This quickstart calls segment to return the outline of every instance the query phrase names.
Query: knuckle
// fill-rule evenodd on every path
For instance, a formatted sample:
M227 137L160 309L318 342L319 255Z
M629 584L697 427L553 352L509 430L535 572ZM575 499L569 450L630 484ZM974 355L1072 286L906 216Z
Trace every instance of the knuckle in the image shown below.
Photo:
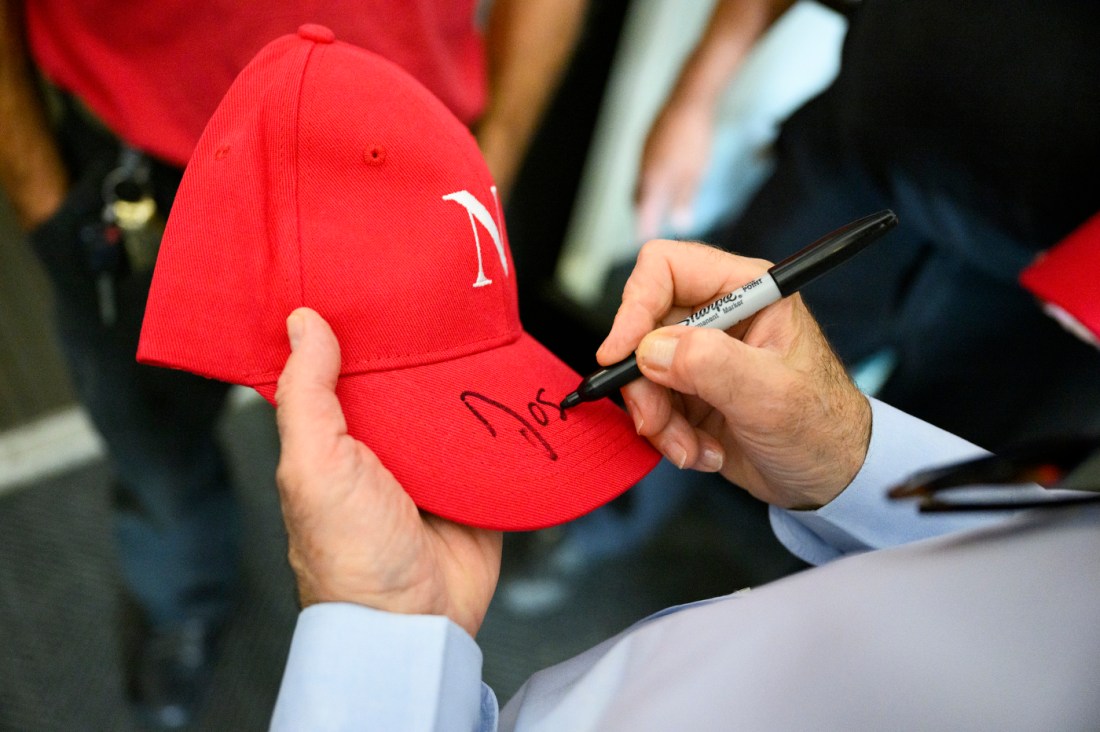
M292 389L292 377L289 369L284 369L278 378L275 396L276 404L282 404L288 391Z
M284 367L276 383L275 400L276 407L282 406L288 401L292 399L292 395L300 393L303 387L308 383L308 379L303 379L303 374L296 372L295 363L292 356Z
M730 337L719 331L703 329L690 329L682 338L677 350L673 365L681 379L690 385L694 392L715 406L729 404L735 397L735 380L738 376L730 355L728 345L725 341Z
M650 267L656 261L660 261L664 259L664 254L668 249L670 241L662 239L652 239L643 244L637 257L637 262L638 266Z
M299 473L290 461L284 456L278 463L275 474L276 483L280 491L284 496L293 492L293 488L298 484Z
M707 337L708 333L698 329L685 329L679 340L672 363L672 369L681 377L689 380L701 375L705 376L710 369L712 347Z
M634 405L633 415L637 418L635 422L638 433L644 437L652 437L664 429L669 420L672 409L668 390L645 380L639 380L624 387L623 392L624 398Z

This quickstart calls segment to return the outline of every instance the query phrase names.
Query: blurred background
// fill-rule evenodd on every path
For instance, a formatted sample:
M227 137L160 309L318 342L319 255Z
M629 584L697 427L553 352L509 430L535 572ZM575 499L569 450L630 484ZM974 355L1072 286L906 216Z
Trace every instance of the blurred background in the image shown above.
M138 723L127 705L124 660L135 652L130 608L122 592L109 526L112 473L100 441L75 398L50 325L52 293L6 206L0 220L0 730L137 730ZM609 0L592 3L579 46L514 186L506 216L520 281L526 327L583 374L595 367L593 353L606 331L638 245L632 198L644 136L710 13L711 3L697 0ZM485 654L485 678L504 702L533 670L573 655L664 606L740 590L796 571L803 566L772 538L764 508L730 488L703 479L683 481L669 495L623 496L579 533L566 528L507 536L501 587L478 639ZM220 428L243 513L243 590L224 638L212 688L193 727L206 730L266 729L297 611L274 482L278 446L271 408L244 389L233 392ZM689 238L732 216L766 176L778 122L834 78L845 25L842 16L814 3L800 3L760 42L722 103L720 132L690 225L668 233Z

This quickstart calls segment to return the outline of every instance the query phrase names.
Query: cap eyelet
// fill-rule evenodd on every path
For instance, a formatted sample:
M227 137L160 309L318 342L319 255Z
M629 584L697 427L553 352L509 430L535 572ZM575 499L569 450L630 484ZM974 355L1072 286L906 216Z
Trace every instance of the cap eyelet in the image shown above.
M385 147L379 145L375 145L365 149L363 156L364 161L368 164L373 165L380 165L384 163L387 155Z

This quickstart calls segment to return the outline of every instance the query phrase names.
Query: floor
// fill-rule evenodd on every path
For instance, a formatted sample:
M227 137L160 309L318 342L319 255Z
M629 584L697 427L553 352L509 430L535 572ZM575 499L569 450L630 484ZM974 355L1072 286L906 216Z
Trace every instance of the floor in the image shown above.
M121 597L112 551L108 521L109 468L100 458L0 495L0 731L139 730L126 704L121 660L133 647L133 614ZM569 530L507 535L501 585L479 637L485 655L484 676L503 702L534 670L571 656L662 607L755 585L800 569L802 565L779 546L769 532L763 507L727 488L693 492L665 526L629 552L595 561L570 546ZM194 728L198 730L266 730L297 611L292 575L285 563L285 539L273 479L278 444L270 407L254 402L230 410L222 431L231 454L245 517L245 594L226 636L212 690ZM621 499L613 511L629 510L629 499Z

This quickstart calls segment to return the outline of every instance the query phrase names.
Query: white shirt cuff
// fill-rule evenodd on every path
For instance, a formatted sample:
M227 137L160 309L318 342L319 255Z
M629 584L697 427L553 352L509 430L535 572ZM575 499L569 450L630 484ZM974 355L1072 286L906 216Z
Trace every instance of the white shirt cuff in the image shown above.
M324 603L306 608L299 616L271 724L271 730L399 730L414 732L493 729L496 722L496 700L480 680L482 655L474 640L456 624L442 616L395 614L352 604Z
M794 511L770 507L770 521L777 538L795 555L813 564L820 564L844 555L903 544L920 539L984 525L993 520L990 514L919 514L915 501L892 501L885 496L887 491L917 471L982 455L985 451L958 437L872 398L872 433L866 461L849 486L830 503L815 511Z

